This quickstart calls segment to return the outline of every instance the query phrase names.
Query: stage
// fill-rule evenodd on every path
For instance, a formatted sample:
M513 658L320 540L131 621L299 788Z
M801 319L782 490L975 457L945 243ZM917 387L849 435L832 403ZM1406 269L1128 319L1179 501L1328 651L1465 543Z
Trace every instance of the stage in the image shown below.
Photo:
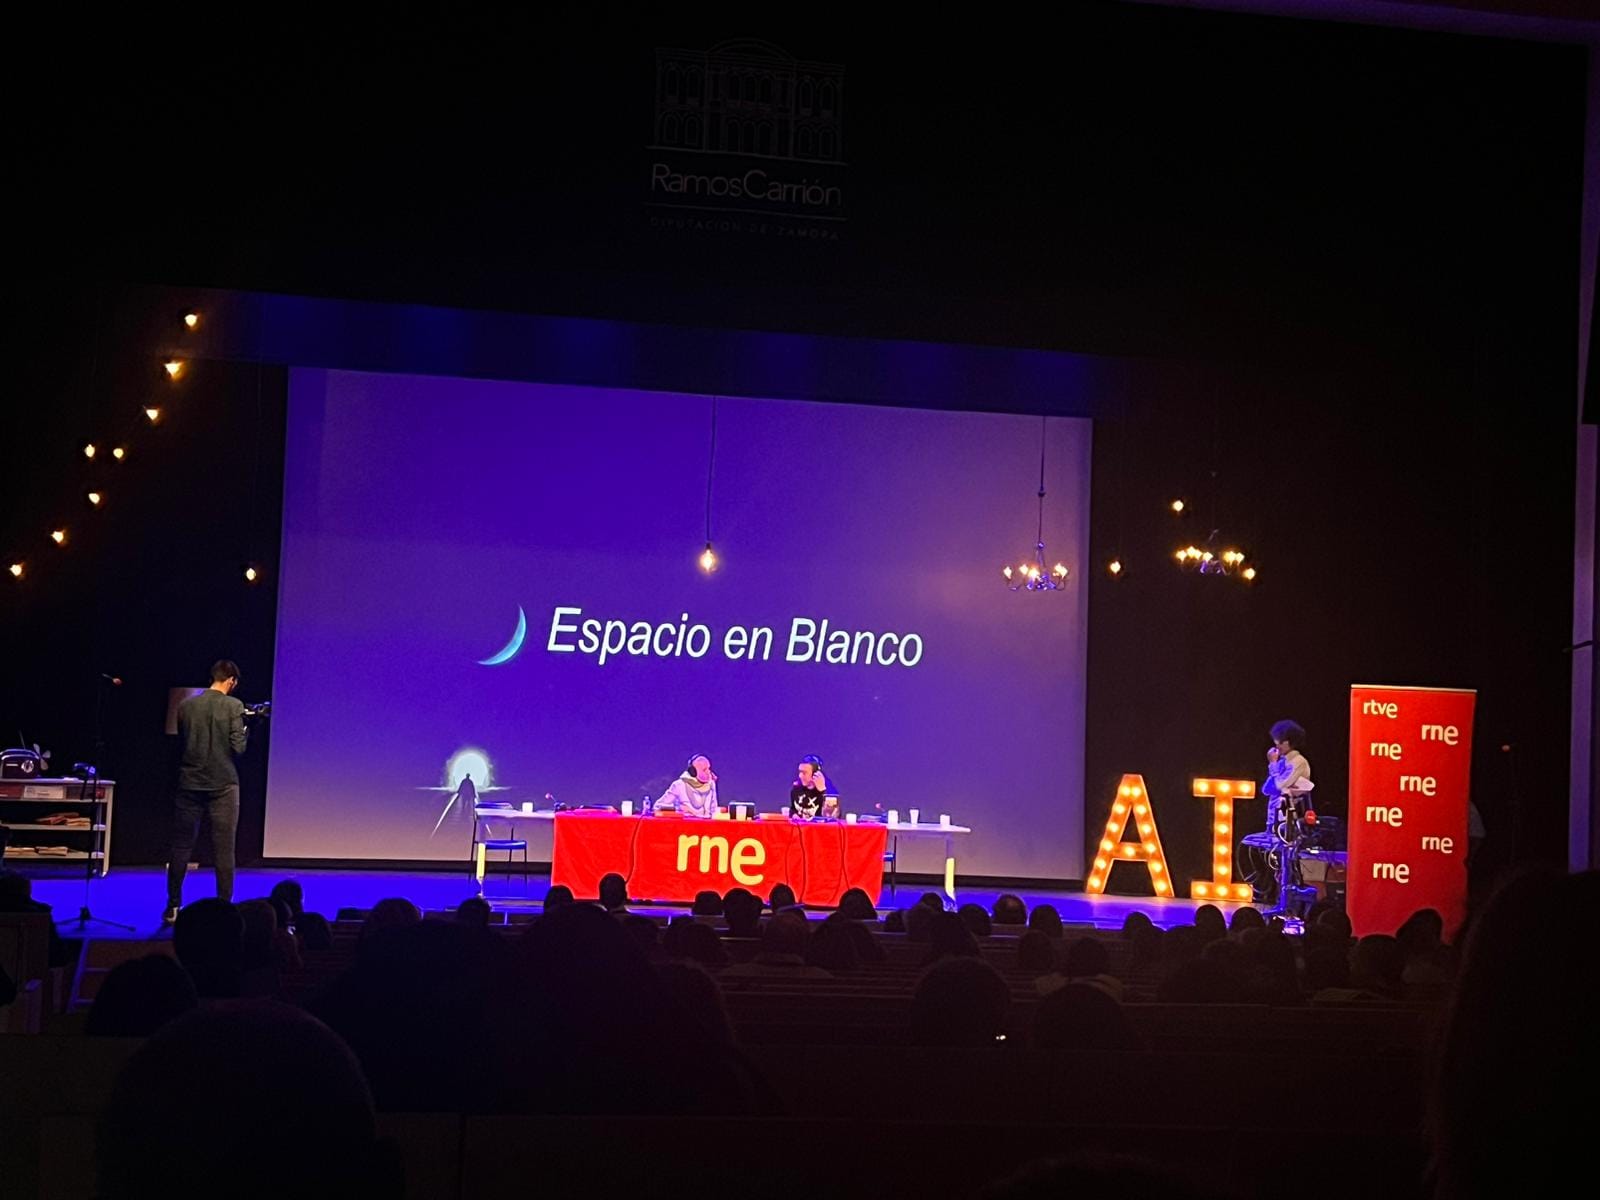
M254 867L236 872L235 900L264 897L278 880L294 878L304 886L306 908L332 918L343 908L367 909L383 898L399 896L410 899L430 915L445 912L478 893L476 883L464 869L436 870L290 869ZM1030 909L1045 902L1054 905L1067 925L1085 928L1117 929L1130 911L1142 911L1162 928L1192 923L1197 902L1183 899L1162 900L1151 897L1088 896L1079 891L976 887L959 889L959 903L977 903L990 910L1003 890L1019 894ZM160 918L165 895L164 869L154 867L116 868L90 885L89 904L96 918L134 927L127 931L99 922L88 925L87 936L145 938L161 935ZM498 912L538 910L550 885L547 872L501 874L492 871L485 879L482 894ZM82 875L55 874L33 878L33 898L51 905L62 936L81 936L75 920L86 894ZM940 890L936 882L901 883L894 897L885 889L878 906L881 912L912 906L924 892ZM209 869L192 869L185 891L186 902L214 894L214 877ZM683 905L639 906L640 913L686 913Z

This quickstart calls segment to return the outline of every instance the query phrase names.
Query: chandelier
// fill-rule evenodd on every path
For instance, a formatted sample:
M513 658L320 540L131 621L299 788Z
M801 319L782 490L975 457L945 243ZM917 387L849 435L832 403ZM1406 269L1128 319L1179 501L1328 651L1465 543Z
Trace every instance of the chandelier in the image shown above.
M1174 556L1180 568L1198 575L1236 577L1246 582L1251 582L1257 577L1256 567L1247 564L1246 555L1235 548L1227 547L1219 550L1219 531L1213 529L1204 546L1188 545L1176 550Z
M1048 567L1043 533L1047 417L1042 416L1039 484L1038 489L1038 520L1035 544L1031 553L1024 553L1019 559L1016 566L1004 565L1001 573L1010 591L1049 592L1065 587L1069 574L1069 568L1059 561Z
M1010 590L1053 591L1065 586L1070 570L1063 564L1057 563L1046 570L1045 544L1041 541L1035 544L1033 555L1023 557L1014 569L1010 564L1003 567L1002 574Z

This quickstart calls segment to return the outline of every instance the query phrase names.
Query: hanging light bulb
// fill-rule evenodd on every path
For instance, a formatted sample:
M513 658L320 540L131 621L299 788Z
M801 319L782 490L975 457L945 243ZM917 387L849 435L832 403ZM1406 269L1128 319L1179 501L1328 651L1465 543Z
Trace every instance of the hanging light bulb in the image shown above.
M97 452L97 446L92 442L85 445L83 449L83 453L86 458L93 459Z
M144 414L150 423L155 424L159 422L161 415L161 410L157 407L145 407Z
M1110 562L1107 567L1108 572L1113 576L1119 576L1123 570L1123 565L1119 559L1114 558Z
M1185 501L1181 499L1174 499L1170 505L1171 511L1176 514L1180 514L1186 509Z
M1257 576L1257 570L1253 566L1245 568L1241 574L1244 581L1253 581Z
M94 506L98 506L102 501L102 494L98 491L89 491L86 497L89 503Z
M174 359L165 362L163 365L170 378L175 380L180 376L184 369L186 364L181 360Z
M63 529L55 529L50 534L51 539L58 545L64 545L66 538L66 531Z
M197 327L200 318L198 313L192 311L185 314L183 318L183 322L187 328L192 330Z
M10 573L16 578L22 578L25 568L24 563L20 562L13 562L8 568Z
M125 447L118 446L113 448L112 453L113 458L119 462L125 459L126 455Z
M712 395L711 402L705 514L705 549L697 556L696 561L701 571L709 576L718 568L718 557L713 548L712 529L712 506L715 460L718 406L718 397Z
M248 583L255 583L259 577L259 573L254 565L247 565L244 571L244 577Z

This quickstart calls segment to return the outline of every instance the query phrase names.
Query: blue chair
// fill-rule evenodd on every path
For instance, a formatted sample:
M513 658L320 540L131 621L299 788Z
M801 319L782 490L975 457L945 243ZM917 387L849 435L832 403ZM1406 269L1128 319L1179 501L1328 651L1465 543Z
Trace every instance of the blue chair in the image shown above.
M511 837L497 838L491 836L490 822L495 818L474 811L471 855L469 861L469 870L475 875L478 848L480 844L486 852L504 851L507 856L504 861L508 867L513 863L512 854L518 850L522 853L522 874L525 882L528 876L528 845L526 840L516 836L514 823L508 821Z

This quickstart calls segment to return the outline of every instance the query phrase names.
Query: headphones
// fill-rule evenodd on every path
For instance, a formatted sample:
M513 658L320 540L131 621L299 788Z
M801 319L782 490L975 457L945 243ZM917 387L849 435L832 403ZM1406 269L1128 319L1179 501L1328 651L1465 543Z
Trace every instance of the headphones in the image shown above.
M685 765L684 774L691 777L697 777L698 773L694 763L700 758L706 758L709 764L709 756L697 753L690 756ZM711 772L711 780L715 781L716 777L715 773Z

